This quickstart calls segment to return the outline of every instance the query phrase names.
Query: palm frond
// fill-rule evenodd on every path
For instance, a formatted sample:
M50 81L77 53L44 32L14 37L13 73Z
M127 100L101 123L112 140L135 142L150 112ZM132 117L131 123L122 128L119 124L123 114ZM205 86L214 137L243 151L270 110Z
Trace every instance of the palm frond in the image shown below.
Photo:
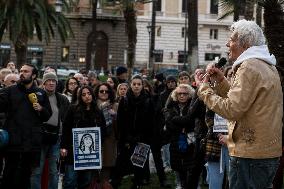
M234 10L229 10L231 11L228 11L224 14L218 17L217 20L219 21L226 18L227 17L234 14Z

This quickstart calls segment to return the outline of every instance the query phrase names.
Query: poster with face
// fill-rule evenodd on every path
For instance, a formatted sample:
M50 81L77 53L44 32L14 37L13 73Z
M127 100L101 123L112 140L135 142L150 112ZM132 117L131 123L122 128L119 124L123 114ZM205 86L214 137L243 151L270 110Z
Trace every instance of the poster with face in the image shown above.
M101 146L101 132L99 127L87 127L85 128L73 128L72 130L73 136L73 140L74 162L74 170L96 169L101 169L102 167Z
M146 144L142 143L138 143L135 148L133 153L130 159L133 165L139 167L143 168L148 157L149 152L150 148L150 146Z

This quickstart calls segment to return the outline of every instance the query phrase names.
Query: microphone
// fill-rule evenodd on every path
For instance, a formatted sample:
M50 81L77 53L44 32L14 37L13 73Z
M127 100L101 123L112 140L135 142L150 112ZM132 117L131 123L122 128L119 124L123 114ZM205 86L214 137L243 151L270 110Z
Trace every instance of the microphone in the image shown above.
M216 69L217 68L220 68L224 66L227 62L226 58L223 57L219 59L221 60L217 61L219 62L215 64Z
M38 103L38 99L35 93L32 93L28 94L29 101L33 104L36 103Z
M221 57L217 63L215 63L215 67L220 69L220 68L224 66L227 62L226 58L222 57L222 59ZM202 78L202 79L208 75L208 73L204 74L204 76Z

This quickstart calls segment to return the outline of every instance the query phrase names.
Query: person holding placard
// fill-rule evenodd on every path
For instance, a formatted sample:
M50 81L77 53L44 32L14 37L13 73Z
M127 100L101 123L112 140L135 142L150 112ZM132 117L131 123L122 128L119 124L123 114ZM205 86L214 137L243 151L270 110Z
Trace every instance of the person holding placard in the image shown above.
M68 111L65 119L63 123L63 129L61 145L61 151L60 149L61 156L65 158L66 167L65 174L63 182L63 189L76 189L74 188L82 189L88 187L96 173L96 171L87 167L85 170L74 170L73 164L74 162L73 153L72 128L86 128L99 127L101 128L102 136L104 135L105 121L104 117L101 111L97 107L95 103L95 99L91 88L87 86L83 86L79 91L78 96L78 104L71 106ZM83 142L86 135L80 135ZM82 148L84 152L87 151ZM89 153L92 152L88 149ZM76 146L73 148L77 149ZM83 147L83 143L81 146ZM78 136L79 139L79 133Z

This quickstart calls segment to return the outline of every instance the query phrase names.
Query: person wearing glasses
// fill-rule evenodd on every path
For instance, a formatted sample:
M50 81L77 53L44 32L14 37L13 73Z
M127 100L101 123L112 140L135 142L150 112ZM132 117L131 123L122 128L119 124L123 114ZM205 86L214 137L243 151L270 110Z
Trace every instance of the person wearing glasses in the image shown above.
M181 84L172 92L171 96L173 100L168 105L168 110L165 114L166 129L170 132L170 160L171 168L176 172L177 178L181 180L176 182L181 185L176 187L181 189L185 188L193 188L192 185L193 185L191 177L193 174L193 170L195 161L194 155L195 147L194 124L188 117L189 109L191 100L193 95L194 95L195 91L190 85L186 84Z
M72 78L68 78L66 81L65 85L65 89L63 91L63 95L67 97L70 103L72 102L72 97L79 86L80 85L78 80L74 77L70 77Z
M111 86L107 83L101 83L95 88L94 92L96 100L97 107L102 111L106 122L106 128L104 141L102 144L102 148L103 168L101 174L101 180L106 181L108 181L110 178L111 171L114 167L117 156L117 137L116 118L118 103L115 102L115 96L114 91L113 91Z

